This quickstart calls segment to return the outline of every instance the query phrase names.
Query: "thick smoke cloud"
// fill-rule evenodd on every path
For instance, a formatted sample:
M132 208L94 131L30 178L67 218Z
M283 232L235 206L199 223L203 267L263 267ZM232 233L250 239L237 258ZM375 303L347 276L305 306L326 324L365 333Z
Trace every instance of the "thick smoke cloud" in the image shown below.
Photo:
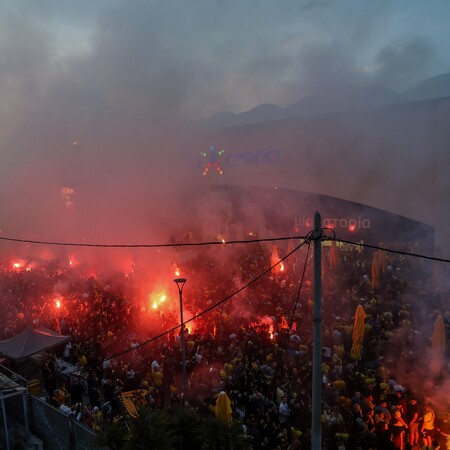
M381 50L378 56L379 67L380 66L376 79L382 85L388 83L395 88L400 89L405 85L405 81L413 84L418 74L424 73L424 68L428 67L432 61L434 56L434 50L432 44L425 39L417 38L407 43L403 48L387 47Z
M181 206L197 194L190 190L191 180L186 172L185 150L194 151L193 122L185 120L206 116L225 109L237 112L267 102L285 106L310 95L343 91L375 83L401 90L441 69L447 62L439 45L441 25L438 21L434 27L424 26L420 37L407 19L424 15L419 6L402 11L400 3L384 2L291 1L277 2L266 0L212 2L204 0L188 6L185 2L107 1L94 5L90 2L63 3L49 0L40 5L24 0L1 5L0 50L0 157L0 184L1 228L4 235L47 239L125 241L166 239L172 223L182 224L184 217ZM60 189L65 186L73 187L73 211L69 215ZM428 6L427 14L442 13L443 3L438 1L436 6ZM211 211L205 213L204 227L211 218ZM193 208L202 215L201 206Z
M215 191L206 202L204 198L211 188L188 163L190 158L209 148L210 130L199 129L196 120L221 111L241 112L268 102L284 107L311 96L350 96L355 90L379 84L400 93L428 77L449 71L448 22L448 1L412 2L374 0L168 0L43 1L22 0L0 4L0 228L2 236L65 242L124 243L158 243L193 238L219 239L225 223L221 216L232 201L226 193ZM42 246L23 246L1 242L1 257L8 253L28 260L66 255L95 271L110 265L130 274L134 264L143 268L142 298L151 284L174 277L171 267L192 256L189 252L145 250L87 250ZM319 202L305 202L295 210L289 203L273 202L260 190L258 198L242 196L234 213L244 222L254 226L254 233L275 236L274 217L283 225L303 213L311 217ZM299 140L310 165L314 164L315 148L328 142L313 126L310 142ZM334 160L347 164L348 154L358 155L359 143L355 139L352 150L336 128L336 147L342 140L342 155L334 155ZM242 319L252 316L252 303L242 306L237 297L233 309ZM240 132L241 152L252 148L252 133ZM394 171L385 185L401 186L398 172ZM375 151L362 157L376 166L379 156ZM275 148L292 138L280 132ZM244 279L230 280L230 289L242 287ZM404 176L416 177L417 172L404 169ZM257 184L249 174L242 184ZM225 252L213 256L223 264ZM73 193L63 194L63 187L74 189ZM413 195L407 198L424 207ZM369 193L374 186L363 186ZM380 182L374 174L373 184Z

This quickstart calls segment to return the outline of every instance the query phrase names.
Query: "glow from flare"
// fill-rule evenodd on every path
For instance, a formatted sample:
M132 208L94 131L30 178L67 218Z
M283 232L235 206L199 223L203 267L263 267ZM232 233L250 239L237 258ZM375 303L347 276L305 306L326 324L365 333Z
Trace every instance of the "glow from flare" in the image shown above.
M173 272L174 270L174 274L176 277L180 277L181 276L181 272L179 267L178 266L174 261L171 265Z
M160 308L163 303L167 300L167 295L163 292L161 293L153 294L149 294L148 298L149 298L150 305L150 309L156 310Z

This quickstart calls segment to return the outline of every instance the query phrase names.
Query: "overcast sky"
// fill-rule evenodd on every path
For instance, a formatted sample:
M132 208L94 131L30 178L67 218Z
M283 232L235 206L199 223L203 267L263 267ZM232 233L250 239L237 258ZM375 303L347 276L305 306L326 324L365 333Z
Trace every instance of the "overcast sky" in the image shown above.
M11 121L41 102L56 108L70 108L74 114L87 111L96 119L110 109L126 103L131 109L162 114L180 113L189 117L205 117L222 110L241 112L262 103L271 103L286 106L310 94L339 87L342 83L359 84L381 84L400 92L426 78L450 71L449 31L450 4L448 0L116 0L2 0L0 8L0 111Z
M450 4L448 0L55 0L0 0L0 229L9 234L34 233L33 237L43 237L42 230L51 238L60 230L64 204L59 193L61 186L73 186L78 190L75 207L83 228L91 227L91 219L98 223L102 238L106 225L128 218L122 229L128 230L149 199L160 202L153 210L160 216L172 200L181 190L166 175L170 172L175 180L178 172L161 169L158 164L169 151L180 148L186 140L174 117L203 118L220 111L243 112L265 102L284 107L310 95L380 84L401 93L424 79L450 71L449 32ZM171 169L182 167L173 157L169 162ZM151 219L144 214L141 219L144 229ZM83 188L89 199L81 201ZM74 139L79 141L79 146L71 146Z

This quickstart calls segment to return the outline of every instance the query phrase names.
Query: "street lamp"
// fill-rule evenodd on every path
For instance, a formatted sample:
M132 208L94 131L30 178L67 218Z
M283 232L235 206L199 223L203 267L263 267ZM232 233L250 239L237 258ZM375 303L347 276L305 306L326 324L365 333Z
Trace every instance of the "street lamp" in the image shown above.
M187 279L183 278L177 278L173 280L176 284L179 292L180 310L181 334L182 359L183 383L183 391L184 399L183 403L187 405L187 382L186 367L185 344L185 337L184 335L185 329L184 325L183 312L182 291Z

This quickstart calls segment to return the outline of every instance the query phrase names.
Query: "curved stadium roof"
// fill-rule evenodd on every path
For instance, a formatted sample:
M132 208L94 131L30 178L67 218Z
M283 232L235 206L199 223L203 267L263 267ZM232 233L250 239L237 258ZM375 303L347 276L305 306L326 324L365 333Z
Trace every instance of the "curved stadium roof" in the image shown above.
M450 73L435 76L421 82L401 95L401 101L404 102L424 100L428 99L450 97Z

